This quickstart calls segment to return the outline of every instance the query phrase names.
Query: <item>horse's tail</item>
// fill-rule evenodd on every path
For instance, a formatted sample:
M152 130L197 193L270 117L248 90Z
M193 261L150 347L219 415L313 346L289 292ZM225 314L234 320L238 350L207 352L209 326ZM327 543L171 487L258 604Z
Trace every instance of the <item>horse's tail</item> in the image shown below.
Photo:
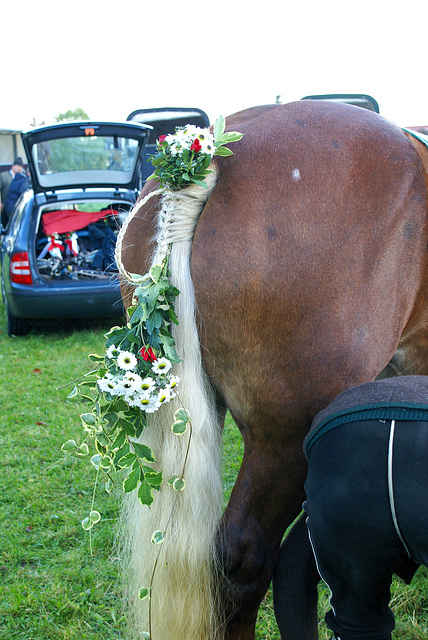
M222 623L219 619L218 597L216 593L215 537L221 515L222 493L220 470L220 451L221 435L212 388L202 368L201 354L195 316L195 297L190 272L190 258L195 221L190 239L173 243L170 258L171 281L180 291L176 305L179 325L173 328L177 349L182 361L175 369L181 380L178 386L179 400L176 398L158 412L149 416L150 421L144 432L144 443L150 446L164 475L164 482L150 509L140 504L134 493L126 496L122 520L122 530L126 553L125 576L128 580L127 594L133 611L131 638L140 637L141 631L149 631L149 605L153 640L206 640L211 637L220 640ZM191 417L191 428L181 437L172 433L173 413L180 405L188 409ZM198 210L197 219L209 194L215 186L216 175L211 175L209 191L199 188L187 190L192 198L191 207ZM191 433L191 438L184 475L185 489L177 492L166 482L175 475L180 477ZM139 600L137 595L141 587L150 587L153 571L154 575L150 599ZM174 211L174 218L187 217L187 205L182 201ZM164 532L164 542L156 545L151 541L154 531Z

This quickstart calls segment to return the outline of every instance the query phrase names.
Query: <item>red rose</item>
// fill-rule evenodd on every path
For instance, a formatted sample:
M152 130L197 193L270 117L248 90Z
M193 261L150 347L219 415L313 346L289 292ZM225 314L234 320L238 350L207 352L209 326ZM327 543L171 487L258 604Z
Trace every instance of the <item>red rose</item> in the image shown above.
M157 358L154 352L151 347L147 348L148 347L141 347L143 348L139 351L139 355L146 361L154 362Z
M201 150L201 146L200 142L198 138L196 138L192 144L190 148L190 149L196 153L200 152Z
M158 143L161 144L163 143L167 136L165 135L161 135L158 140Z

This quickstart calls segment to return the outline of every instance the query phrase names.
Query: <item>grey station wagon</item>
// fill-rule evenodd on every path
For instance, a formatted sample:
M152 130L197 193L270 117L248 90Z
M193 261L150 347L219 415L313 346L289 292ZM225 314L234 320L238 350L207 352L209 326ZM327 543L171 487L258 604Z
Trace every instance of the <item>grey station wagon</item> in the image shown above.
M209 126L208 116L201 109L169 107L135 110L124 123L72 122L35 128L21 134L32 179L32 189L22 195L16 205L6 229L1 230L0 242L2 298L6 306L8 335L26 335L31 327L31 319L97 317L123 314L114 250L118 230L134 204L144 182L154 169L147 160L155 151L156 139L163 133L174 133L175 127L190 124Z
M23 133L22 137L31 175L32 188L21 196L1 237L1 281L3 300L6 306L8 334L21 335L28 333L32 318L65 318L119 314L123 312L114 254L115 242L120 226L132 207L142 186L142 159L151 127L134 123L71 122L33 129Z

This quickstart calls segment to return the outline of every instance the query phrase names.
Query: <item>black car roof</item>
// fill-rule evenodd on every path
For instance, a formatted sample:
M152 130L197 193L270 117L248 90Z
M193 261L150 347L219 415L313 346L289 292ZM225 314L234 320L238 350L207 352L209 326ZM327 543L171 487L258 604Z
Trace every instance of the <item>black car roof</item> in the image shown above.
M192 124L202 128L209 127L210 124L208 116L204 111L198 108L170 107L161 107L157 108L137 109L127 116L127 121L149 124L152 128L149 139L148 145L154 145L159 136L175 133L176 127L184 126L188 124Z

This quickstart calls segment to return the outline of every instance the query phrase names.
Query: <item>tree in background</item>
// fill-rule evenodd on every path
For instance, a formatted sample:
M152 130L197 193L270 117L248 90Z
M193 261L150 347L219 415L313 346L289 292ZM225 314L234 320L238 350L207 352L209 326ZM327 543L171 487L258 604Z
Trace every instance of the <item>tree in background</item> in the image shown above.
M61 113L55 117L55 121L58 122L70 121L79 120L89 120L89 116L82 108L77 108L73 110L68 109L65 113Z
M105 140L103 137L100 138L95 135L91 136L82 135L81 137L73 137L66 139L59 138L49 142L49 151L51 164L55 171L74 171L101 170L108 168L108 157L106 157ZM57 123L90 120L88 115L82 108L77 108L60 114L54 118Z

